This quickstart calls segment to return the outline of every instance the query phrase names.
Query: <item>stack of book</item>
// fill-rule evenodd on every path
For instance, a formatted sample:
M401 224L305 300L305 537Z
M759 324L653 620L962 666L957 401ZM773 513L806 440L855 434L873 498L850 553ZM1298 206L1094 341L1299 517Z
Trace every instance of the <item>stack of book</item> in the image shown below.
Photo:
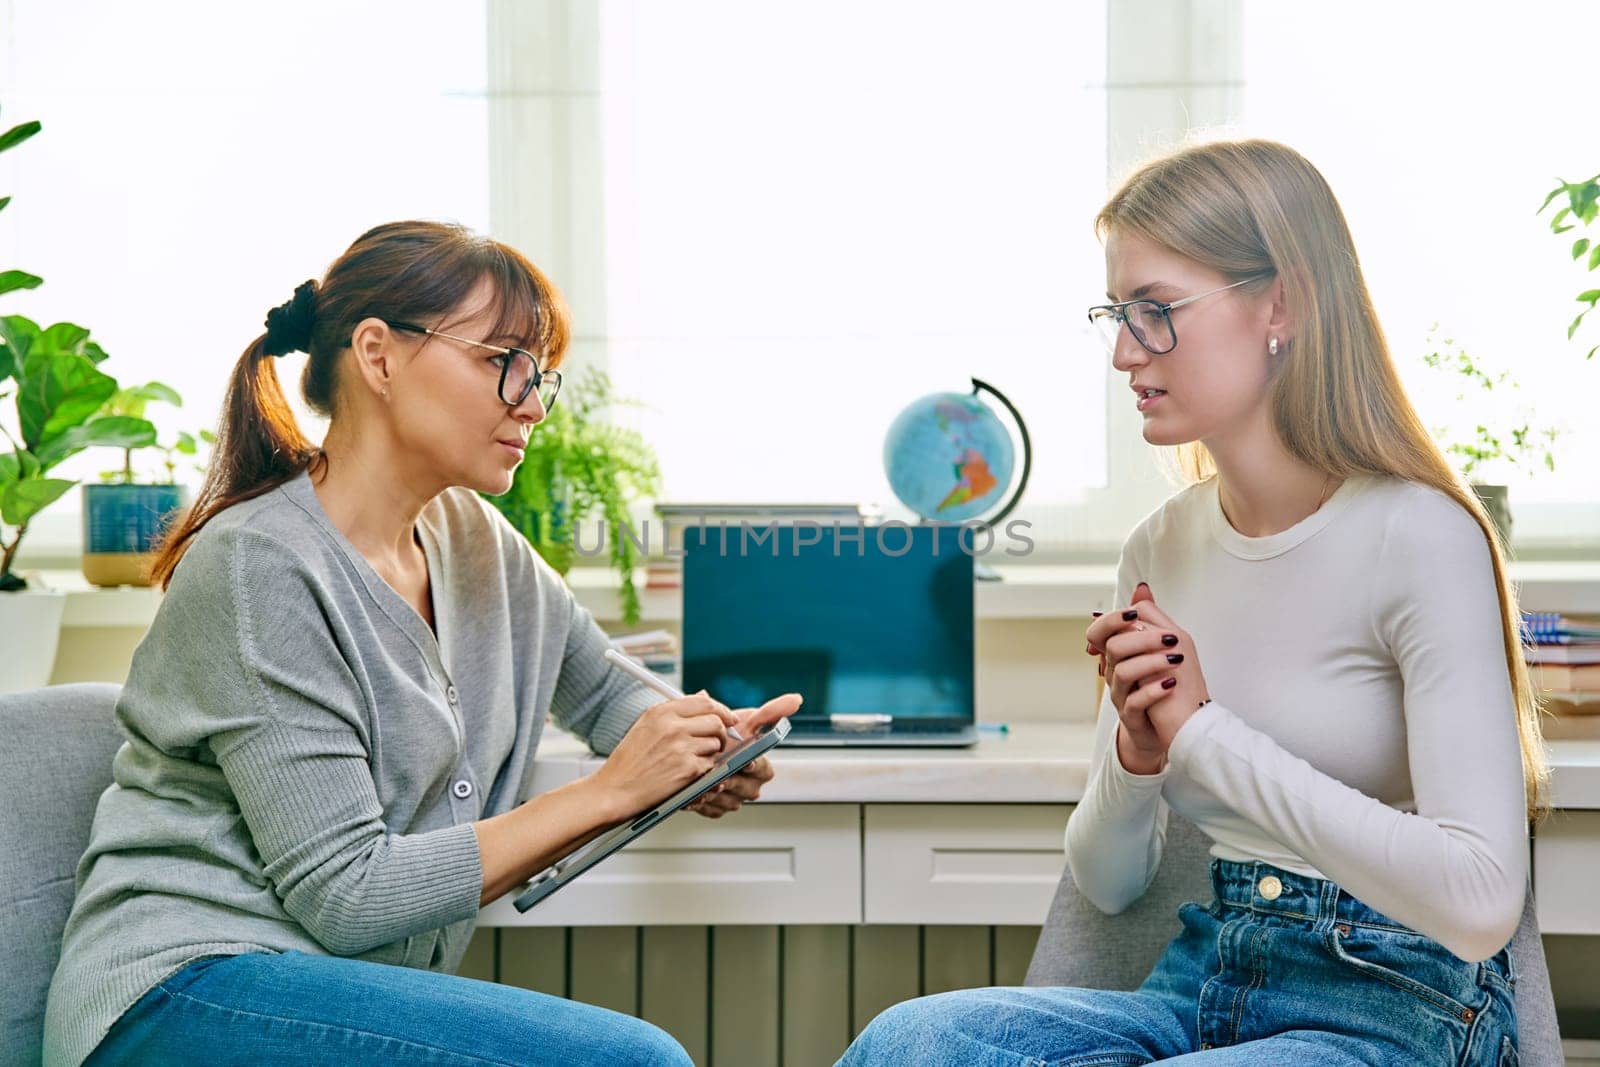
M1600 626L1575 622L1557 613L1523 612L1522 617L1525 653L1535 689L1539 690L1548 710L1560 714L1600 714Z
M658 629L632 634L613 636L611 642L613 646L675 687L681 688L680 665L677 639L670 631Z

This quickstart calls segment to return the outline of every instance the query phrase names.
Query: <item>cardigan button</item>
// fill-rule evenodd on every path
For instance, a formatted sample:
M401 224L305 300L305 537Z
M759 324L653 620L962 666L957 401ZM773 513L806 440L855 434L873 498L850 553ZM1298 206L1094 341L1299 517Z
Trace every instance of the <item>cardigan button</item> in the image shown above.
M449 685L446 690L446 694L448 702L453 705L458 704L458 691L453 685Z
M462 779L455 782L452 788L453 794L460 799L467 799L472 795L473 789L472 783L468 780Z

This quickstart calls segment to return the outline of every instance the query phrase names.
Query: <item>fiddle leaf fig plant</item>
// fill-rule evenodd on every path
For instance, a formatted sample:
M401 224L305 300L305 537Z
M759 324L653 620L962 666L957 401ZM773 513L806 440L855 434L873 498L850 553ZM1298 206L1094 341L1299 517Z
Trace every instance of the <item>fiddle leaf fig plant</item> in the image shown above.
M16 416L10 427L0 418L0 433L10 452L0 451L0 593L26 588L26 582L11 569L31 520L77 484L77 480L50 476L53 469L85 448L104 445L127 448L154 444L155 428L141 417L101 411L103 406L117 391L117 382L98 368L108 356L85 328L66 321L43 327L22 315L0 316L0 400L12 399ZM0 295L39 287L43 279L24 270L0 270ZM33 120L0 132L0 152L8 151L40 132L41 124ZM11 197L2 197L0 211L9 204Z
M26 317L0 316L0 396L14 398L14 429L0 420L0 432L11 451L0 454L0 591L23 588L26 584L11 569L29 524L37 514L78 484L77 480L50 476L53 469L88 447L138 448L155 444L155 426L141 417L102 413L103 406L117 391L117 382L98 368L107 356L86 329L71 323L58 323L43 329Z

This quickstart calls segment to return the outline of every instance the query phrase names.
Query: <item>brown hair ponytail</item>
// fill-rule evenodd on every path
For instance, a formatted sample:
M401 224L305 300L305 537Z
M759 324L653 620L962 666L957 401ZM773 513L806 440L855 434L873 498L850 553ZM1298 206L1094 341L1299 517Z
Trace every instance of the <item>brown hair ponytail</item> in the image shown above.
M189 544L211 518L228 507L269 491L327 459L300 429L282 389L273 360L278 355L304 350L309 356L301 378L301 393L311 410L335 419L339 365L357 324L367 317L428 323L458 308L481 278L491 280L498 298L498 320L494 333L519 337L519 345L543 356L549 365L559 364L569 338L568 315L559 294L539 270L515 249L456 224L407 220L378 226L363 234L329 269L321 284L309 280L297 288L292 299L267 314L266 331L247 347L232 371L210 466L193 504L162 537L151 573L164 590Z

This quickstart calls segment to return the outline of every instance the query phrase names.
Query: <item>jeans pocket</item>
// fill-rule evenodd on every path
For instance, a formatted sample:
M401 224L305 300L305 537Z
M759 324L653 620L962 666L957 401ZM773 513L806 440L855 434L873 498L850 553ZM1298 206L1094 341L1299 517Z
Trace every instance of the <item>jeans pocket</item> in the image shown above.
M1481 1000L1476 979L1477 966L1460 961L1440 945L1420 934L1344 926L1327 931L1323 936L1324 947L1335 958L1356 972L1383 982L1464 1023L1470 1023L1478 1011L1467 1002Z

